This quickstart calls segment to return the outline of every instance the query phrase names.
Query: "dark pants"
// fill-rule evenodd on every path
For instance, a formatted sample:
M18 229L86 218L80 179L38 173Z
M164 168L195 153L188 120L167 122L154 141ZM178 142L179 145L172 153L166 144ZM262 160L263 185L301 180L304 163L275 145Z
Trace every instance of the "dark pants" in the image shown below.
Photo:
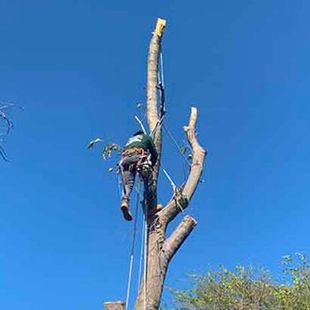
M131 193L133 188L137 171L137 165L138 163L141 159L141 155L136 154L132 154L130 155L124 156L121 160L119 164L120 172L121 173L123 189L122 194L122 201L124 201L129 202Z

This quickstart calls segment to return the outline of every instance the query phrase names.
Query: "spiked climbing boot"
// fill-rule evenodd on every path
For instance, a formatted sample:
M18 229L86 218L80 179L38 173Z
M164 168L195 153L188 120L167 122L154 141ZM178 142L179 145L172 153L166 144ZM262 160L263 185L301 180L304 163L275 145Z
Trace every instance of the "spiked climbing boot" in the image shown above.
M150 213L151 216L154 216L163 209L163 206L161 204L157 204L153 209L152 207L152 211Z
M124 216L125 220L130 221L132 220L132 216L129 209L128 202L129 201L123 200L121 204L121 210L123 214L123 218Z
M156 209L156 213L160 212L163 208L163 205L159 204L157 204Z

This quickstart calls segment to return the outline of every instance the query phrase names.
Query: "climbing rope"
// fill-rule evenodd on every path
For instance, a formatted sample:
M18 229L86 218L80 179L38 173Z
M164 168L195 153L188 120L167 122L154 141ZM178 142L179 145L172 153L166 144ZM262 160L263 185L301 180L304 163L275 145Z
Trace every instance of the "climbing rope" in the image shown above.
M163 127L167 134L175 145L181 155L186 163L189 165L187 166L191 166L191 164L187 157L185 155L182 151L182 149L178 143L176 139L169 129L167 127L164 123L163 126Z
M147 260L148 242L148 214L147 209L145 206L144 217L144 244L143 242L144 250L144 293L143 291L144 297L144 310L146 310L146 305L147 305L146 301L147 297L147 264L148 264Z
M144 256L144 242L145 230L144 219L143 217L143 222L141 226L142 227L141 234L141 238L140 255L139 264L138 281L138 285L137 290L138 292L141 284L142 278L142 266L144 266L143 258Z
M162 46L160 46L160 61L158 73L158 86L160 97L160 118L161 118L165 115L166 111L165 102L165 92L164 75L163 56L162 50Z
M135 248L137 232L137 225L139 214L139 206L141 194L141 180L139 180L135 188L136 196L136 202L134 214L135 219L134 220L133 228L132 233L132 237L130 251L130 257L129 266L127 287L126 298L126 308L127 310L130 301L130 297L132 286L132 281L134 261ZM147 220L148 214L146 207L143 217L141 238L140 253L139 263L138 286L138 291L141 284L142 270L142 264L143 266L143 270L144 278L143 276L144 290L143 292L144 296L144 301L146 301L146 292L147 270L147 251L148 243L147 245L148 239L148 224ZM146 310L146 304L144 304L144 310Z
M161 72L160 76L160 80L163 87L163 89L165 84L164 81L164 65L163 60L162 45L160 48L160 74Z
M133 268L134 256L135 244L136 234L137 222L140 197L140 193L137 189L136 198L136 204L134 218L134 222L132 234L132 240L130 252L130 261L129 265L128 282L127 286L126 303L126 309L128 309L128 303L129 305L131 287L132 277Z

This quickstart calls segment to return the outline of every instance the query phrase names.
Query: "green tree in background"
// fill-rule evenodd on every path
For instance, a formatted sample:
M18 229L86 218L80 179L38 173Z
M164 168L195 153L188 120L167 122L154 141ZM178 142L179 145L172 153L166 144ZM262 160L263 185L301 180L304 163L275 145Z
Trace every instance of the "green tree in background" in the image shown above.
M281 281L276 281L271 277L270 272L263 269L256 270L250 267L237 266L234 271L230 271L223 267L218 271L211 271L204 275L199 275L193 276L194 285L192 289L184 290L172 290L174 301L173 309L184 310L263 310L267 309L292 310L310 310L310 266L305 256L301 254L297 254L283 257L282 261L283 271L283 276Z

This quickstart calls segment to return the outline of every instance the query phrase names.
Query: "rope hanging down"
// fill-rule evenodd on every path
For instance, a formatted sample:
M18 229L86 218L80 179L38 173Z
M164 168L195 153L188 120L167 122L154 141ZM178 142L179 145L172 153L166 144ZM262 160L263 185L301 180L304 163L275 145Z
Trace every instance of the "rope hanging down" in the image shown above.
M144 204L145 211L144 214L144 224L143 222L144 230L143 246L144 248L144 279L143 277L144 289L143 293L144 295L144 310L146 310L147 289L147 269L148 259L147 255L148 249L148 211Z
M137 223L140 195L139 191L137 189L136 202L135 213L135 217L132 234L132 240L130 252L130 260L129 267L128 282L127 286L126 303L126 309L128 309L128 307L130 296L131 287L132 277L133 268L134 256L135 245L136 233Z
M135 189L136 195L135 218L133 226L132 235L132 239L130 251L130 257L128 277L126 297L126 308L127 310L129 305L132 286L132 281L134 261L135 248L137 232L137 225L139 210L139 206L141 194L141 179ZM147 218L148 214L146 209L143 218L141 237L140 255L139 262L138 288L140 287L142 278L142 264L143 266L143 270L144 274L143 278L143 282L146 283L147 279L147 247L148 231ZM146 285L144 285L144 291L143 293L146 301Z
M160 46L160 64L158 72L158 86L160 98L160 119L163 118L166 112L165 101L165 92L164 75L163 56L162 50L162 46Z

